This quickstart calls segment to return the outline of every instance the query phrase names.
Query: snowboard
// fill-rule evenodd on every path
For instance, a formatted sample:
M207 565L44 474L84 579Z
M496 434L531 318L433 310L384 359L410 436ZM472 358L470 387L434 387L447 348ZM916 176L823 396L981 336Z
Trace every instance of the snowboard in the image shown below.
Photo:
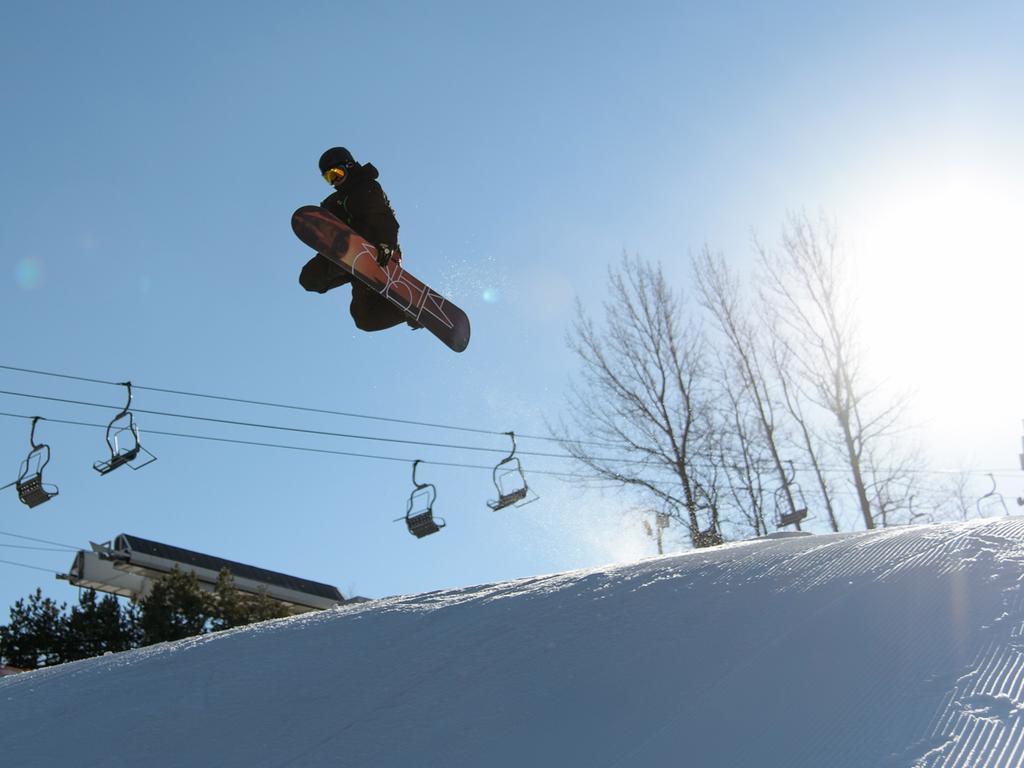
M377 249L330 212L319 206L307 205L296 210L291 218L292 229L300 240L371 288L404 312L407 317L428 330L454 351L461 352L468 346L470 335L470 322L465 312L393 261L382 267L377 263Z

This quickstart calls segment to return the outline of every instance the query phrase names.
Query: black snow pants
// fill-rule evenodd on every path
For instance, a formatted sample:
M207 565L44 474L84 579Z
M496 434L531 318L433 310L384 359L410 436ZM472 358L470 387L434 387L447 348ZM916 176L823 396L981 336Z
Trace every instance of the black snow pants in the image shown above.
M405 321L406 317L402 311L360 281L352 278L348 273L317 253L302 269L299 279L300 284L308 291L323 293L348 283L352 283L352 297L350 305L350 313L357 327L364 331L377 331L393 327Z

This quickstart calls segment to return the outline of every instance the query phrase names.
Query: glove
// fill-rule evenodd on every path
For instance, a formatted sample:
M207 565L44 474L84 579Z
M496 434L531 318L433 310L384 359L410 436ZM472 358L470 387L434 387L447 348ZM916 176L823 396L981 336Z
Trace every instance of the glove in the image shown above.
M377 262L382 268L385 267L394 259L398 262L401 258L401 252L398 246L392 246L386 243L380 243L377 247Z

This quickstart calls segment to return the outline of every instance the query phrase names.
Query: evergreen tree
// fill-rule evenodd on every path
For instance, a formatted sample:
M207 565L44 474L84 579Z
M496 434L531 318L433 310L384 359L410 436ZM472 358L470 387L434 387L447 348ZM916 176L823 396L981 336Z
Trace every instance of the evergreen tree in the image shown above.
M223 568L219 574L217 584L214 591L215 616L212 622L214 631L219 631L243 625L248 623L245 619L245 606L243 597L235 585L233 576L227 568Z
M131 649L139 644L132 609L123 609L119 600L113 595L107 594L98 600L94 590L88 589L80 594L78 606L73 606L66 621L64 637L64 660L68 661L101 655L107 652L117 652Z
M246 623L254 623L287 616L290 614L282 604L269 596L262 588L257 596L247 597L248 611Z
M25 599L19 599L10 610L10 621L6 626L0 627L0 657L5 663L18 668L31 669L63 662L64 634L67 620L63 614L67 604L59 605L49 598L43 598L39 587L34 594Z
M10 622L0 627L0 662L24 669L32 669L134 648L159 642L176 640L288 615L283 606L263 592L253 595L241 593L228 569L222 570L213 595L203 591L194 572L176 569L154 584L150 594L139 603L124 604L112 595L97 596L94 590L81 590L78 604L67 613L67 606L43 597L40 589L25 599L18 600L10 610Z
M155 583L149 595L141 600L139 623L143 645L195 636L209 631L212 614L212 599L201 590L195 572L183 572L176 567L173 571Z
M246 625L256 622L285 616L287 613L281 604L271 598L263 591L254 596L242 593L235 584L233 576L225 567L220 573L214 592L214 616L212 624L214 630L218 631Z

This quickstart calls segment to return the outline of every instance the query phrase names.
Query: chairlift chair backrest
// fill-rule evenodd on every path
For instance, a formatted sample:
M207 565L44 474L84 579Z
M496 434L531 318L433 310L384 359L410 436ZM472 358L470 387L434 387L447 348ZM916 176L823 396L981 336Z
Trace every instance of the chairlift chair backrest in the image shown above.
M800 523L807 517L807 512L806 508L801 508L789 513L784 513L779 517L778 526L779 528L783 528L789 525Z
M438 532L443 525L443 522L439 525L430 511L420 514L407 517L407 526L411 534L418 538L422 538L428 535Z

